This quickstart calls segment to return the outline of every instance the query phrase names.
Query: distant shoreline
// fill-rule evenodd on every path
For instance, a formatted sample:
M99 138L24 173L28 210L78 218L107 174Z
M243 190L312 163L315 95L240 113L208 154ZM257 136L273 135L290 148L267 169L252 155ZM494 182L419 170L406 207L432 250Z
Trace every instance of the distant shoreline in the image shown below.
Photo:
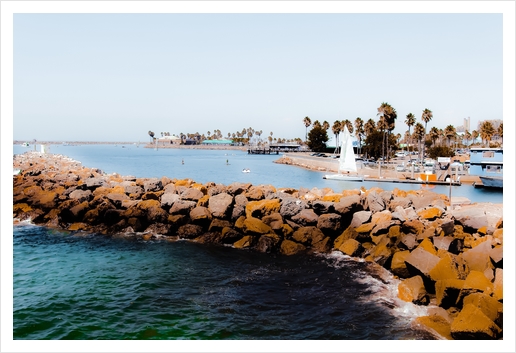
M139 142L130 141L132 142L122 141L123 142L102 141L36 141L35 145L61 145L65 144L70 145L132 145L138 145L144 148L156 148L156 144L153 143ZM249 146L242 146L220 145L189 145L167 144L158 144L157 149L207 149L230 150L238 150L247 151L249 148ZM28 141L17 140L13 141L13 145L20 145ZM29 142L30 147L35 143Z

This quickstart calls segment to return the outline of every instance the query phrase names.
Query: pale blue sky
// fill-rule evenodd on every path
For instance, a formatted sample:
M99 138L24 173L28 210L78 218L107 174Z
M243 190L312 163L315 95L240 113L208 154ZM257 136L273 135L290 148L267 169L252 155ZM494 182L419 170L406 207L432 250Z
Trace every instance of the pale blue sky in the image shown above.
M147 132L200 133L220 129L224 135L250 127L279 138L305 137L304 116L332 124L335 120L376 119L377 107L387 101L398 111L397 132L405 132L405 116L412 112L420 122L425 107L433 111L434 117L430 124L441 128L462 125L464 118L471 117L472 129L483 119L502 119L502 48L502 14L323 14L14 14L14 140L148 141Z

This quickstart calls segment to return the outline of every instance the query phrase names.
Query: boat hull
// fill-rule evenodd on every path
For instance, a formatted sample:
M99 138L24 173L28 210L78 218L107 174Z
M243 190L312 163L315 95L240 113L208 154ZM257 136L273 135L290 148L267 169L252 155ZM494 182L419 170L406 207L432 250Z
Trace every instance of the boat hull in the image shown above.
M503 177L487 176L479 176L480 180L481 180L484 187L499 188L503 188Z
M364 181L364 177L362 176L358 176L338 174L331 174L329 175L325 175L324 174L323 179L331 180L348 181L357 181L361 182Z

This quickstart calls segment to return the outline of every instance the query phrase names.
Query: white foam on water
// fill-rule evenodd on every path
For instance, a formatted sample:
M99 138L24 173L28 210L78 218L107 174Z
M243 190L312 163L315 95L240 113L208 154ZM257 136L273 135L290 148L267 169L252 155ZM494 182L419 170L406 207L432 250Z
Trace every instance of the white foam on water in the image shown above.
M332 261L335 268L345 269L349 269L350 263L368 263L363 269L358 269L353 272L356 281L367 286L370 291L357 299L359 302L381 306L389 311L394 316L411 324L415 318L428 315L430 309L436 307L431 305L425 306L415 304L401 300L398 296L398 286L402 281L393 276L394 275L384 268L377 264L368 262L363 259L348 256L338 251L335 251L324 256Z

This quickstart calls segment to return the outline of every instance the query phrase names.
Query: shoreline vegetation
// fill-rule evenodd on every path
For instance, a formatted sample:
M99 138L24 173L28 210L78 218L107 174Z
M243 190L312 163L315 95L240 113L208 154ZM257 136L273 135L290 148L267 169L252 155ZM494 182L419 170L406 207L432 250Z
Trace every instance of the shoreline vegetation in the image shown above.
M349 256L363 259L386 269L399 279L398 298L419 305L430 305L427 316L415 318L415 324L443 339L503 339L503 205L488 203L452 206L447 197L427 190L407 191L357 188L336 193L330 189L279 188L269 185L198 183L191 179L141 178L103 173L100 169L82 167L81 163L62 155L47 153L27 152L13 157L13 169L20 170L13 178L13 223L28 220L35 224L79 234L83 232L136 238L144 240L159 239L174 241L181 239L207 244L231 246L235 248L287 256L338 251Z

